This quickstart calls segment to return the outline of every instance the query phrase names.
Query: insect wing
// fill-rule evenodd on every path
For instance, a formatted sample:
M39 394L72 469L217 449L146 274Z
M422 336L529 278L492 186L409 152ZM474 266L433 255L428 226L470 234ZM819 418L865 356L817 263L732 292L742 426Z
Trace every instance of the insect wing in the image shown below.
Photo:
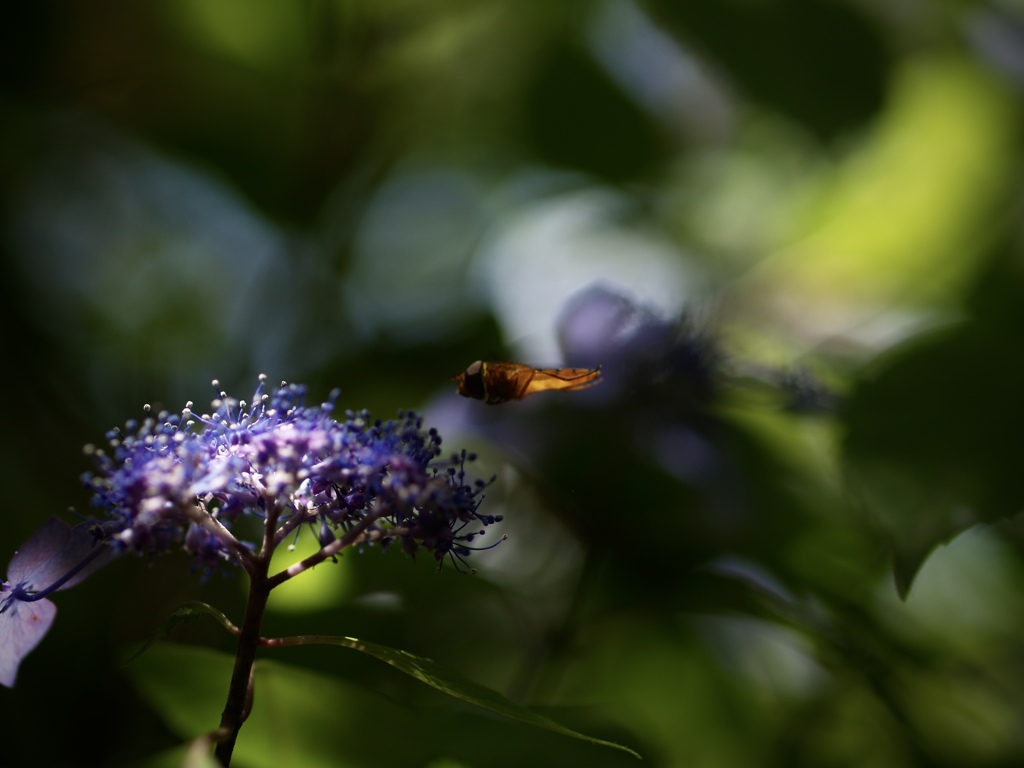
M519 363L491 363L486 366L487 403L497 404L506 402L510 400L518 400L525 396L529 386L536 373L535 369Z
M533 375L520 396L524 397L530 394L549 390L570 392L585 389L598 383L601 378L600 369L574 368L561 368L559 369L533 369Z

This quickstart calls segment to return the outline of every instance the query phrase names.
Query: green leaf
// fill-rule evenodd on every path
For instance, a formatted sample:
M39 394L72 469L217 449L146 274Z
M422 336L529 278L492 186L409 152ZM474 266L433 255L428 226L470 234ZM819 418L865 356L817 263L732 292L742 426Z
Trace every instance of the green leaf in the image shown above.
M646 173L657 160L658 134L650 118L605 72L590 56L571 45L557 47L546 61L542 61L528 103L526 119L532 138L543 159L552 165L576 168L613 181L624 181ZM596 125L602 126L598 132L592 128Z
M151 648L154 644L167 637L177 625L188 622L200 616L207 615L212 616L228 630L234 632L236 628L222 612L204 603L197 601L187 601L170 614L161 627L146 641L142 647L133 654L125 661L123 666L128 665Z
M1018 405L1024 387L1024 362L1013 351L1018 335L972 322L918 339L890 355L873 377L860 383L850 399L845 414L847 430L844 447L846 468L852 489L893 543L895 580L901 597L905 597L919 568L933 548L978 523L989 523L1016 513L1024 506L1024 490L1019 481L1019 441L1024 429L1024 414Z
M400 650L350 637L315 635L264 640L264 646L279 647L298 645L336 645L360 651L386 663L441 692L522 723L595 744L621 750L641 759L637 752L625 746L579 733L507 699L497 692L478 684L431 660ZM218 692L226 691L230 672L230 657L197 649L174 647L162 649L161 657L169 653L187 655L178 662L157 661L133 672L132 676L144 697L164 716L166 722L180 735L189 737L211 730L216 721L215 713L202 711L185 703L196 695L182 680L196 676L196 684L210 693L203 700L217 700ZM211 616L232 632L236 628L223 613L204 603L193 601L184 604L172 613L161 628L129 661L136 659L179 624L204 615ZM265 679L273 667L261 661L257 666L263 672L258 679ZM188 693L177 694L179 688Z
M507 699L497 692L471 681L460 674L433 661L407 652L370 642L348 637L332 636L304 636L284 639L281 645L320 644L337 645L359 651L374 657L442 692L487 710L526 724L599 745L621 750L641 759L638 753L625 746L579 733Z
M854 4L779 0L769 3L732 1L687 3L656 0L649 4L652 12L665 27L727 72L729 80L740 90L774 110L790 116L825 139L841 135L871 119L884 105L884 89L890 61L877 27Z

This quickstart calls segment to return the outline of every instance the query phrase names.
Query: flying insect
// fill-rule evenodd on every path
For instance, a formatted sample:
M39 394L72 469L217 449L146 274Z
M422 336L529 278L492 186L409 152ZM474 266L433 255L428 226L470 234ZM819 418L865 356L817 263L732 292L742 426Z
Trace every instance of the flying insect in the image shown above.
M514 400L521 400L529 395L548 390L569 392L578 391L595 385L601 381L600 366L594 369L582 368L535 368L519 363L505 362L489 363L478 360L470 365L466 370L453 378L458 384L458 395L483 400L489 404L499 404Z

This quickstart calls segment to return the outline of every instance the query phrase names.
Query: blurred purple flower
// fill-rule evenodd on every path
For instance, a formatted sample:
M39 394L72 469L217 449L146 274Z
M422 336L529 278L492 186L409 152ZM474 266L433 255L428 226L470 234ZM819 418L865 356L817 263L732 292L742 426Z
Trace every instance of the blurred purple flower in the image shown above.
M606 406L621 411L632 425L637 452L648 454L672 476L700 486L718 475L721 456L707 436L711 419L708 410L721 387L722 356L713 335L687 317L669 319L604 285L595 285L572 298L561 315L559 337L568 365L601 365L605 380L604 391L597 394Z
M651 308L638 304L610 287L596 285L579 293L569 301L560 319L559 338L567 364L593 366L601 363L605 381L599 396L608 401L627 399L647 400L654 393L662 394L660 405L666 400L692 408L706 404L713 396L717 388L721 358L718 347L710 333L685 317L679 320L663 318Z
M695 414L705 409L726 386L753 385L773 392L780 407L793 413L810 414L833 412L838 406L838 399L806 368L784 369L726 359L711 331L687 315L669 319L605 286L596 285L575 296L567 305L560 322L560 340L568 365L603 365L605 384L597 394L607 401L629 402L645 410L655 408L662 414Z

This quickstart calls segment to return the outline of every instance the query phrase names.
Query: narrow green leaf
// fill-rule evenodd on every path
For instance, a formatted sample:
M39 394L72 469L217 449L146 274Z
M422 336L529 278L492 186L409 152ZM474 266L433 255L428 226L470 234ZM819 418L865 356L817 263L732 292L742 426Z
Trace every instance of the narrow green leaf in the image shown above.
M637 752L625 746L579 733L507 699L497 692L471 681L460 674L433 661L407 652L370 642L348 637L317 635L307 635L276 639L264 639L261 644L267 647L320 644L336 645L363 652L380 660L446 694L517 721L595 744L620 750L642 759ZM127 664L146 652L152 645L167 636L175 626L203 615L211 616L233 633L237 629L222 612L204 603L191 601L177 608L148 642L128 660Z
M281 639L272 643L283 645L323 644L337 645L359 651L374 657L444 693L514 720L598 745L605 746L624 751L642 760L637 752L625 746L579 733L511 701L495 691L473 682L460 674L433 661L401 650L349 637L311 635Z
M150 649L154 644L167 637L177 625L188 622L200 616L206 615L211 616L224 626L227 630L235 633L236 629L225 614L209 605L198 601L187 601L172 612L157 631L146 641L142 647L133 654L125 661L123 666L126 666Z

